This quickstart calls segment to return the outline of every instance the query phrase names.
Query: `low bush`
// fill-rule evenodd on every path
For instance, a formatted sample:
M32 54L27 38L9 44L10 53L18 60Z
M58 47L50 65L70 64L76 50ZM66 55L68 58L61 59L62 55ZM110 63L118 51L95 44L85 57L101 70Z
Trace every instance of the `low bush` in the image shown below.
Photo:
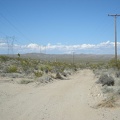
M111 96L108 98L104 100L96 106L98 108L102 107L109 108L113 108L119 106L116 104L117 98L117 97L113 95L114 96Z
M4 62L10 59L9 57L5 56L0 56L0 61L3 61Z
M120 60L117 60L117 63L115 59L111 59L108 63L108 67L113 68L115 68L120 69Z
M43 72L39 71L34 71L35 78L36 77L41 77L43 74Z
M56 72L56 79L59 79L63 80L64 79L62 75L58 72L57 74Z
M17 71L17 66L11 65L13 66L7 67L6 71L8 72L6 73L16 73Z
M22 80L21 79L20 84L27 84L32 82L34 81L26 80Z
M106 85L109 86L113 86L115 81L114 80L112 76L109 76L106 74L102 75L101 75L99 79L96 83L101 84L102 84L102 86Z

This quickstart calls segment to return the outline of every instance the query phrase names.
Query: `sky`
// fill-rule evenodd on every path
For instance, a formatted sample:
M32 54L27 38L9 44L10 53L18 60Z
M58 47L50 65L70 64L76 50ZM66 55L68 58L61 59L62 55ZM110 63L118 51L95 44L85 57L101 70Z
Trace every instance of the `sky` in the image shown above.
M0 0L0 54L5 54L28 53L33 52L51 54L63 54L75 52L77 54L81 53L90 54L114 54L114 17L108 16L108 14L120 14L120 0ZM120 17L117 17L117 32L118 50L118 54L120 49Z

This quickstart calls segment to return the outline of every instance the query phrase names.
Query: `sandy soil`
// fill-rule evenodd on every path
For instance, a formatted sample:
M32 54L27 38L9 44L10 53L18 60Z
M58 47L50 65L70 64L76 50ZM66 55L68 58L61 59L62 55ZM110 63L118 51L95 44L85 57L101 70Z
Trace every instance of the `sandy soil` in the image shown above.
M82 70L77 73L71 76L69 80L61 80L42 86L36 86L35 83L32 83L25 85L9 82L9 80L3 81L5 80L0 79L0 120L120 120L120 115L119 113L120 109L119 107L115 108L100 108L96 109L95 107L100 101L106 97L106 96L102 94L100 89L98 85L94 84L96 79L92 71L88 70Z

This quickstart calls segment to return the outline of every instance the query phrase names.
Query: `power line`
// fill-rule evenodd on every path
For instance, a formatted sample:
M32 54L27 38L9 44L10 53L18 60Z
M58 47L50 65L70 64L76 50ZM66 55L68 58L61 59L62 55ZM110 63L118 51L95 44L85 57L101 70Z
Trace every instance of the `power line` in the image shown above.
M25 39L26 38L28 41L32 42L33 41L29 40L29 38L25 36L15 25L11 22L0 12L1 17L5 19L16 31L22 35L23 38L23 35Z
M7 43L8 47L8 53L9 55L11 50L12 54L14 54L13 50L15 37L13 36L14 37L10 37L6 36Z

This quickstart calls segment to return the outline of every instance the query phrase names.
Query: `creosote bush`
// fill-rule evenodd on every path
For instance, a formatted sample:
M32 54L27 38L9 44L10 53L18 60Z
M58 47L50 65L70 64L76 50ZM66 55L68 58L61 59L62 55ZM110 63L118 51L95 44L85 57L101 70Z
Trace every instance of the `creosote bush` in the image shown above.
M41 77L43 74L43 72L37 71L34 72L35 77Z
M10 58L6 56L0 56L0 61L4 62L9 60Z
M101 69L106 68L106 67L105 63L91 63L93 64L88 64L87 67L93 70L97 69Z
M102 86L106 85L109 86L113 86L114 84L114 80L112 76L109 76L106 74L103 75L102 74L97 82L98 84L102 84Z
M117 64L116 65L116 60L115 59L111 59L108 63L108 67L111 68L115 68L120 69L120 60L117 60Z
M16 73L17 71L17 66L12 65L12 66L7 67L7 70L5 70L9 73Z
M77 71L80 66L79 65L81 64L77 64L77 66L74 62L74 64L67 62L60 62L56 61L58 62L52 61L54 62L40 60L38 59L26 58L22 58L22 55L18 54L17 57L14 57L0 56L0 62L2 63L0 69L3 72L11 73L18 72L18 74L22 74L23 73L25 75L30 76L28 75L33 75L33 77L39 77L43 76L44 73L48 74L53 73L53 74L60 73L62 75L64 73L64 75L64 76L68 76L64 72L67 71L72 72ZM2 69L5 68L5 70Z

